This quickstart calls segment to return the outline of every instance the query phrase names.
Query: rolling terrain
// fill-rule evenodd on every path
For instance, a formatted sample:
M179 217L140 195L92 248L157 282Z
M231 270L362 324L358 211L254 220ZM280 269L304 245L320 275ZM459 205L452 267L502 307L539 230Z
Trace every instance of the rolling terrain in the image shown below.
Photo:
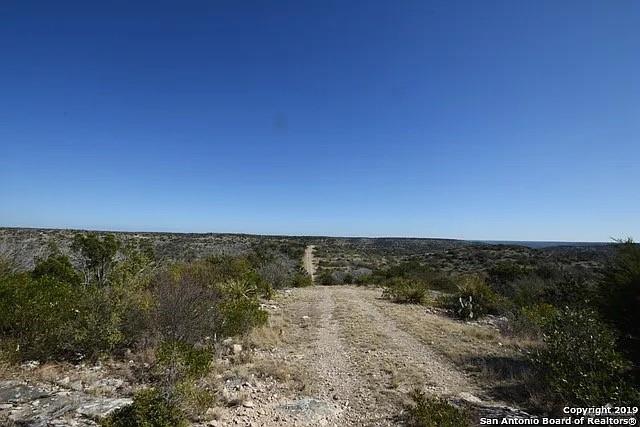
M612 252L608 245L555 246L542 248L438 239L305 237L222 234L113 233L122 244L120 251L143 242L153 249L152 270L177 262L194 263L201 259L255 260L254 277L264 277L274 288L256 298L256 305L267 314L265 323L211 344L214 354L210 372L193 384L213 396L192 412L190 422L197 426L392 426L401 424L411 392L418 389L466 409L476 422L480 416L528 418L534 395L520 396L529 392L524 385L529 368L524 359L538 343L506 333L507 317L490 314L482 319L456 317L439 303L443 290L430 289L420 303L400 304L385 295L389 283L372 282L376 274L397 265L427 265L460 281L468 273L484 273L507 262L531 268L542 265L569 267L596 278ZM92 362L24 361L21 365L3 364L0 379L0 421L30 426L61 425L91 427L116 409L131 404L136 391L147 386L156 359L152 352L126 350L126 354ZM70 246L77 232L68 230L45 230L0 228L0 255L18 271L30 270L56 247L80 269L84 267ZM311 276L311 282L283 281L276 287L279 274ZM321 286L329 275L337 286ZM359 287L349 283L359 278Z

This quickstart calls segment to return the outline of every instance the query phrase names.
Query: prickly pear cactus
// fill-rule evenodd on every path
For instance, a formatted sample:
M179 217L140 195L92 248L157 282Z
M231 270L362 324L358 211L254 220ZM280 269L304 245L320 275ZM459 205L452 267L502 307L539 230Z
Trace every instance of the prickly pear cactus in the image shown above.
M474 318L473 307L473 299L471 295L467 298L460 297L458 301L459 301L459 306L457 311L458 317L465 319L469 319L469 320Z

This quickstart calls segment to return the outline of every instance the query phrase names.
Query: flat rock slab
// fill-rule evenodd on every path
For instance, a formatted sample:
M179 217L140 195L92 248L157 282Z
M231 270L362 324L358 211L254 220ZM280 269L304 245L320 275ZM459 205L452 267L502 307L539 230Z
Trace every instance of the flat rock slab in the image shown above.
M9 403L23 403L49 396L51 394L43 389L12 381L2 381L0 384L0 404Z
M92 419L98 419L98 420L107 416L116 410L132 403L132 399L124 398L110 398L112 399L102 398L102 399L90 401L79 406L76 411L79 414Z
M99 421L115 410L132 403L132 399L124 398L110 398L94 396L81 392L55 388L48 389L44 387L11 381L2 381L0 385L0 415L8 416L8 419L22 426L36 427L55 426L59 425L85 427L98 425L93 421Z
M338 410L335 406L324 401L312 398L303 398L286 404L278 406L280 410L306 416L309 420L328 417L335 415L338 411Z

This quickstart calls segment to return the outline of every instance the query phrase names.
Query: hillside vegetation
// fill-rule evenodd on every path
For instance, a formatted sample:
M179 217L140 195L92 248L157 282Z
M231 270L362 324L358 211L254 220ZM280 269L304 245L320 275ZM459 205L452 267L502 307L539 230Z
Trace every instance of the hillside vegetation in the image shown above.
M0 234L0 356L3 366L0 391L8 399L0 409L0 422L28 423L73 418L78 426L136 426L221 425L238 421L247 425L462 425L476 423L479 417L560 415L563 406L637 405L640 376L640 246L628 240L609 245L539 249L435 239L366 239L206 234L107 233L60 230L1 229ZM32 402L48 398L46 406ZM23 396L42 396L32 401Z

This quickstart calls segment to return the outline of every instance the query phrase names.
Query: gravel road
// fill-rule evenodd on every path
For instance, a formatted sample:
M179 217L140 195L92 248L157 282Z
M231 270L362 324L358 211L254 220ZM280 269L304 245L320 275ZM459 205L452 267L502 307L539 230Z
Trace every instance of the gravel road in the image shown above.
M239 425L266 426L304 425L315 426L390 426L398 424L397 417L408 392L416 387L443 396L476 395L479 391L465 375L411 334L399 328L393 319L377 306L380 302L380 290L346 286L325 287L316 286L288 291L278 301L285 324L282 345L269 352L257 352L256 362L267 360L281 367L286 366L301 377L297 379L304 385L293 392L280 390L278 400L265 395L276 392L272 389L262 392L258 390L250 396L255 407L240 409Z

